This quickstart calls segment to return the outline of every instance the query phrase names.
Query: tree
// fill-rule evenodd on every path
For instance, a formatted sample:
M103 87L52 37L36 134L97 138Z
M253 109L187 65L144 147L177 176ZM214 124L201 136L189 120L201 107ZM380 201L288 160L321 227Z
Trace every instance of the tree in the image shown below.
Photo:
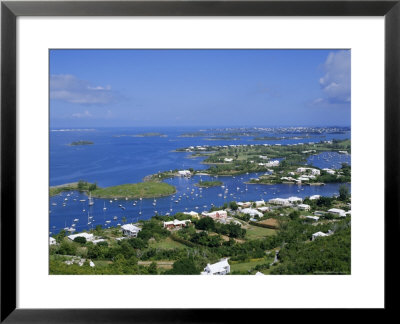
M235 201L231 201L233 202L230 202L229 207L233 210L237 210L238 208L238 206L236 202Z
M102 225L96 225L95 229L94 231L97 236L100 236L103 232Z
M66 231L65 230L61 230L58 234L53 237L55 238L57 243L61 243L66 235Z
M349 190L347 186L343 185L341 185L339 189L339 200L346 201L350 196Z
M293 219L297 219L300 215L299 211L295 210L296 211L292 211L289 215L290 219L295 220Z
M215 224L212 218L210 217L203 217L205 218L201 218L195 225L197 229L206 230L211 230L211 231L215 229Z
M86 184L83 180L79 180L78 183L77 187L78 187L79 190L83 190L85 186L87 183Z
M74 242L80 243L81 244L85 244L87 241L85 237L79 236L74 238Z
M188 257L190 258L184 258L180 259L175 262L174 261L173 268L165 273L169 274L183 274L187 275L194 274L198 274L200 273L200 269L198 269L193 259L193 258Z
M92 183L94 184L90 184L88 189L89 191L93 191L97 189L97 183Z
M150 265L148 269L148 273L151 274L157 274L157 263L153 261Z

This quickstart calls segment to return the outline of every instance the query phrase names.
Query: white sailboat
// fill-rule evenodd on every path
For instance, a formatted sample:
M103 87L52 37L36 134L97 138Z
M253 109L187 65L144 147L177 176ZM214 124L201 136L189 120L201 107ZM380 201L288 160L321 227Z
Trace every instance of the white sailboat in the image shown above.
M94 202L91 196L91 194L90 192L89 199L89 203L88 201L89 206L95 205L94 204Z

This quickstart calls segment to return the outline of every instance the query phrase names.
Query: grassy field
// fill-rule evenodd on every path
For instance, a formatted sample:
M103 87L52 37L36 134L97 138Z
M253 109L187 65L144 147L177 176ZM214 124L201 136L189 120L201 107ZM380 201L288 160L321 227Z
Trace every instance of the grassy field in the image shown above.
M166 260L159 260L153 262L157 263L157 268L167 270L172 269L174 261ZM150 266L150 265L153 261L139 261L138 264L141 265L146 266Z
M266 258L262 258L258 259L253 259L249 261L237 263L234 261L232 261L230 262L231 272L236 271L245 272L252 269L253 268L258 265L265 264L270 262L271 261Z
M276 230L272 229L259 227L257 226L248 225L244 227L246 230L246 234L245 238L249 240L253 240L260 239L264 238L268 236L274 235L276 234Z
M149 242L149 247L154 248L166 249L185 248L186 246L180 243L175 241L168 237L164 239L159 241L151 240Z
M175 193L176 191L175 187L163 182L145 182L141 183L127 184L104 188L100 188L92 191L92 196L102 198L141 198L139 197L146 198L159 197L171 195Z

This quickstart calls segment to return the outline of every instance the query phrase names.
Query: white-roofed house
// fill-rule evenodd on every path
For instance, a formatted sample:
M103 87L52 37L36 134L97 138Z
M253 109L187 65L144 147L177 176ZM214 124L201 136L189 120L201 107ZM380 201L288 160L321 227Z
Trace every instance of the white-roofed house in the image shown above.
M49 237L49 244L51 245L55 245L56 243L56 239L52 237Z
M312 235L312 241L313 241L318 237L324 237L329 236L328 234L321 232L317 232L313 234Z
M189 215L194 218L198 218L197 219L199 218L199 214L197 212L191 211L189 212L183 212L183 214L188 215Z
M346 216L346 212L344 210L335 208L331 208L333 209L329 209L328 212L341 217L345 217Z
M251 202L237 202L237 204L239 207L246 208L251 206Z
M250 215L252 217L256 216L259 217L263 217L263 214L257 210L255 209L250 208L246 208L241 210L241 213Z
M207 264L207 266L205 267L203 272L200 273L203 275L225 275L229 273L230 273L230 266L228 262L228 259L223 259L218 262L214 264Z
M122 234L127 236L130 237L137 237L138 233L142 229L132 224L126 224L121 226Z
M261 201L255 201L256 207L264 206L265 205L265 201L263 200L259 200Z
M315 176L316 175L320 175L321 171L320 173L320 170L311 168L310 171L311 169L311 174Z
M331 169L327 168L323 168L322 170L329 174L334 175L335 173L335 171Z
M306 204L299 204L297 207L301 210L309 211L311 209L310 205Z
M233 160L233 158L224 158L224 162L232 162Z
M83 233L74 234L67 236L69 239L73 241L75 238L79 237L83 237L87 240L85 241L92 241L94 239L94 235L90 233L83 232Z
M318 195L312 195L312 197L311 195L309 199L312 200L317 200L322 196Z
M191 172L188 170L181 170L177 172L179 173L178 174L181 176L187 176L185 177L191 176Z
M306 219L314 221L318 221L319 219L319 217L317 216L306 216Z
M274 198L269 200L269 203L279 205L288 206L290 203L288 199L278 198Z
M301 204L303 200L301 198L297 197L296 197L292 196L294 197L290 197L289 196L288 201L293 204L299 204L297 203Z
M186 220L180 221L176 219L173 221L163 222L163 227L168 229L175 228L180 228L185 227L188 225L186 224L191 222L190 220Z
M209 213L207 212L203 212L201 216L210 217L215 220L226 220L227 216L227 212L223 210L218 210L220 211L214 211Z
M101 238L100 239L96 239L92 241L94 244L97 244L101 242L106 242L106 240Z

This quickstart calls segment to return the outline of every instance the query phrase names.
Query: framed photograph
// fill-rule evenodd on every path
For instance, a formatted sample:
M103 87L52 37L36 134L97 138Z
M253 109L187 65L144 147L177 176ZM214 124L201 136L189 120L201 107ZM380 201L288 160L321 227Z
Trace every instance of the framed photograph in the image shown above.
M391 308L389 280L395 280L388 256L396 254L392 240L398 233L398 207L398 141L400 4L396 1L209 1L127 1L123 2L5 1L1 5L2 43L1 147L2 151L1 244L1 320L7 322L102 322L157 321L226 321L226 308L232 316L240 309ZM214 309L211 319L202 309Z

